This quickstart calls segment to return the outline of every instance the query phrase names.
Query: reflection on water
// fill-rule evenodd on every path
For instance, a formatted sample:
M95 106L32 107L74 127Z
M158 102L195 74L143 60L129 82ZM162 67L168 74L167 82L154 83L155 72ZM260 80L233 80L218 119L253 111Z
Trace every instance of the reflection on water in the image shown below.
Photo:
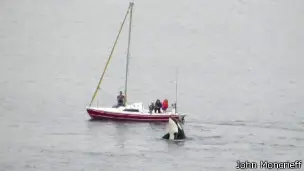
M172 148L181 147L185 145L185 142L188 140L177 140L179 141L173 140L175 141L169 140L164 140L168 142L168 148Z
M126 138L125 136L126 132L130 131L128 129L128 124L126 124L122 122L120 123L116 123L116 134L114 136L116 137L117 141L117 146L120 148L124 148L125 146Z

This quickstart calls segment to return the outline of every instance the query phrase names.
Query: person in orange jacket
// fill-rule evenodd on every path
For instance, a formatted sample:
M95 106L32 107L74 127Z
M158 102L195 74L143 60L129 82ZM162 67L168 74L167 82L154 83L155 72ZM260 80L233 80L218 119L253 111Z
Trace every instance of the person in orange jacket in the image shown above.
M165 99L162 104L162 109L165 113L168 107L168 101L169 100Z

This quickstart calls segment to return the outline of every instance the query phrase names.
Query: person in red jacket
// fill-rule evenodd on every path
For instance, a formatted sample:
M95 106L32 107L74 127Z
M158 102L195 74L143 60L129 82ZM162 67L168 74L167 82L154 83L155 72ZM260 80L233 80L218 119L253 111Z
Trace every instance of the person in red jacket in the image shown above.
M168 101L169 100L165 99L162 104L162 108L163 112L167 112L166 111L168 107Z

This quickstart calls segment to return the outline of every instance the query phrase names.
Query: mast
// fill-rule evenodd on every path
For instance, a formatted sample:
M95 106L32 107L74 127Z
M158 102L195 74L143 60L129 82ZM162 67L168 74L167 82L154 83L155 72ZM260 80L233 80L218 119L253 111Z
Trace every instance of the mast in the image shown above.
M131 33L132 29L131 31L132 25L132 14L133 10L134 2L130 2L129 4L130 10L129 28L128 43L127 55L126 60L126 64L125 79L125 88L124 92L125 96L125 105L127 101L127 96L128 80L129 64L130 54L131 38Z
M175 113L177 113L177 102L178 96L177 98L178 94L178 81L177 83L178 79L178 69L176 69L176 81L175 94L176 98L175 101L176 99L175 104Z

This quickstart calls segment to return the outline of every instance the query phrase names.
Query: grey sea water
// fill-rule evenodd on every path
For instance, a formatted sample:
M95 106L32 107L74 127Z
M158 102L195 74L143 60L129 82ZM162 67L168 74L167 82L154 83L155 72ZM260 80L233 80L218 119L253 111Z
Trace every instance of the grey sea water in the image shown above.
M134 7L128 96L130 101L148 103L160 99L169 98L169 103L175 100L175 69L179 68L178 81L178 97L179 111L188 114L184 127L189 140L177 143L168 142L160 139L166 129L164 124L108 122L90 122L85 109L91 99L128 5L126 0L83 1L77 0L44 0L0 0L0 171L9 171L57 170L64 171L114 171L127 170L142 171L215 170L228 171L235 170L237 160L258 162L262 160L277 161L286 161L303 160L304 146L304 93L303 60L304 49L304 2L300 0L218 0L214 1L200 0L135 1ZM97 98L98 105L113 106L118 91L123 89L126 51L127 45L127 26L122 34Z

